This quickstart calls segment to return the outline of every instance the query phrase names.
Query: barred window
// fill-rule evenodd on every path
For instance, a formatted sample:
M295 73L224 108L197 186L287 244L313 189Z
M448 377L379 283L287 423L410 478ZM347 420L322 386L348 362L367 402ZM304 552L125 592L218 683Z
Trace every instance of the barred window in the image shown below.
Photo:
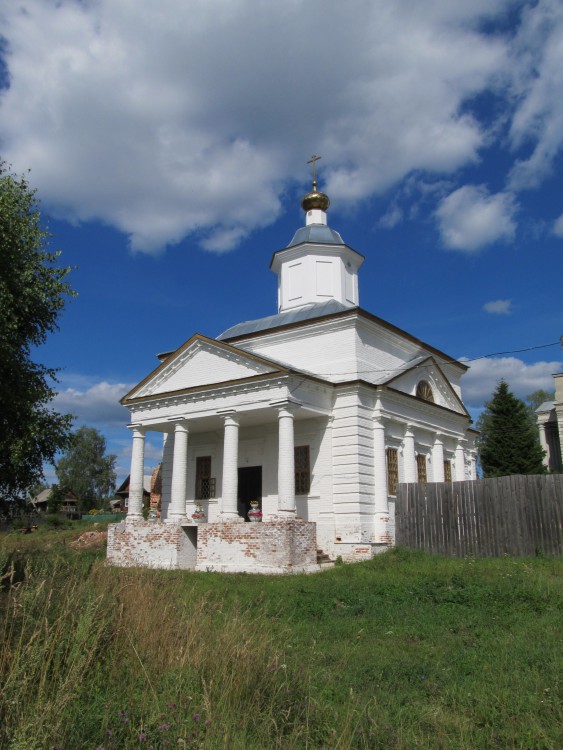
M422 454L418 454L416 457L417 468L418 482L423 483L427 482L427 473L426 456Z
M309 445L304 446L296 446L294 449L295 473L295 493L299 495L308 493L310 489L310 456Z
M205 500L215 497L215 478L211 478L211 456L201 456L196 458L196 476L195 499L198 500Z
M386 450L387 470L387 479L388 495L396 495L396 490L399 479L398 462L398 450L394 448L389 448Z
M445 460L444 463L444 479L447 483L452 481L452 477L451 462L450 460Z

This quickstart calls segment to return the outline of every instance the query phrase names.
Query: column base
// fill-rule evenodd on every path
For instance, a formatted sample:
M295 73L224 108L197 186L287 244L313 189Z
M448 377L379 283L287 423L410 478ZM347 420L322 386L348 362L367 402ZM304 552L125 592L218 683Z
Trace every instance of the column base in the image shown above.
M275 514L269 516L268 520L279 521L284 521L291 520L289 521L298 520L302 520L297 515L296 509L288 510L278 509Z
M225 513L220 513L217 518L217 523L235 523L244 522L244 518L237 514Z
M185 525L191 522L192 519L190 519L186 516L170 516L164 519L164 523L170 525Z

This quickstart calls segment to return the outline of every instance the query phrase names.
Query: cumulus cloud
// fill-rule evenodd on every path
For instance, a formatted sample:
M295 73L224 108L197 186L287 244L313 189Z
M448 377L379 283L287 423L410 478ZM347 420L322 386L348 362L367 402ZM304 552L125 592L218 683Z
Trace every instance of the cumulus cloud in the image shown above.
M72 413L78 421L98 427L125 426L129 421L129 411L119 404L119 399L132 388L133 384L113 383L113 384L104 381L82 387L69 386L59 391L53 401L54 408L61 413ZM86 378L78 378L78 381L88 382Z
M484 311L488 313L495 314L507 315L511 314L512 310L512 300L495 300L485 303L483 306Z
M511 46L512 70L511 79L512 93L517 103L510 125L510 138L514 150L523 149L527 155L518 159L509 176L508 185L513 190L537 187L552 171L555 158L561 151L563 144L563 59L563 4L558 0L541 0L524 8L522 22Z
M484 401L489 399L502 378L507 382L511 390L517 397L522 398L538 389L553 390L553 374L559 372L561 368L561 363L557 361L542 361L532 364L527 364L516 357L502 357L493 359L485 358L469 362L470 370L463 376L461 384L464 402L471 407L481 407Z
M440 202L435 212L443 243L448 248L474 254L493 242L511 240L514 236L516 228L515 216L517 209L517 204L513 195L509 193L490 194L485 186L467 185L454 191Z
M561 237L563 237L563 214L561 214L556 220L554 223L553 228L553 232L556 236Z
M22 0L3 4L0 17L10 87L0 91L0 136L4 155L19 172L30 168L43 202L54 215L76 222L98 218L127 234L134 250L153 253L188 236L205 248L218 252L230 249L254 228L271 223L280 213L283 193L303 180L306 159L314 149L323 154L323 180L334 204L342 206L386 189L415 170L446 175L477 159L491 127L478 121L464 105L508 75L510 39L481 31L482 22L500 16L513 0L475 0L470 4L439 0L422 4L416 0L352 0L347 4L299 0L265 6L246 0L160 0L101 0L86 3L79 0Z

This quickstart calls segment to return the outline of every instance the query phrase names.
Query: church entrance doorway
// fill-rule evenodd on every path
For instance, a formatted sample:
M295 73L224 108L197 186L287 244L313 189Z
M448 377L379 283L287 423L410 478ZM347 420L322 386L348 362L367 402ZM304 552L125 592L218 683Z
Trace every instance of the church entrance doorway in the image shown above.
M238 469L238 510L239 514L245 521L249 520L247 514L250 509L250 501L257 500L261 509L262 491L262 466L256 466L254 467L244 467Z

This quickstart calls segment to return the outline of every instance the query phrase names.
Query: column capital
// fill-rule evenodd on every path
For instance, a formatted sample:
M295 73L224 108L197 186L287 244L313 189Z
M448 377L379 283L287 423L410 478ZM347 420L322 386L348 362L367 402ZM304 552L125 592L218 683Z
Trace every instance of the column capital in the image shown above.
M127 425L127 428L131 430L134 435L139 436L145 437L147 429L144 425L137 423L132 423Z
M301 407L300 403L292 399L288 398L289 399L283 399L276 401L270 402L270 406L278 410L278 417L287 416L293 417L295 411Z
M240 422L239 421L240 418L235 409L226 409L222 410L218 410L217 413L223 420L225 426L239 426Z
M442 433L438 432L435 434L434 441L434 445L443 445L443 440L444 436Z
M185 418L173 418L168 421L174 425L174 433L189 433L188 422Z

